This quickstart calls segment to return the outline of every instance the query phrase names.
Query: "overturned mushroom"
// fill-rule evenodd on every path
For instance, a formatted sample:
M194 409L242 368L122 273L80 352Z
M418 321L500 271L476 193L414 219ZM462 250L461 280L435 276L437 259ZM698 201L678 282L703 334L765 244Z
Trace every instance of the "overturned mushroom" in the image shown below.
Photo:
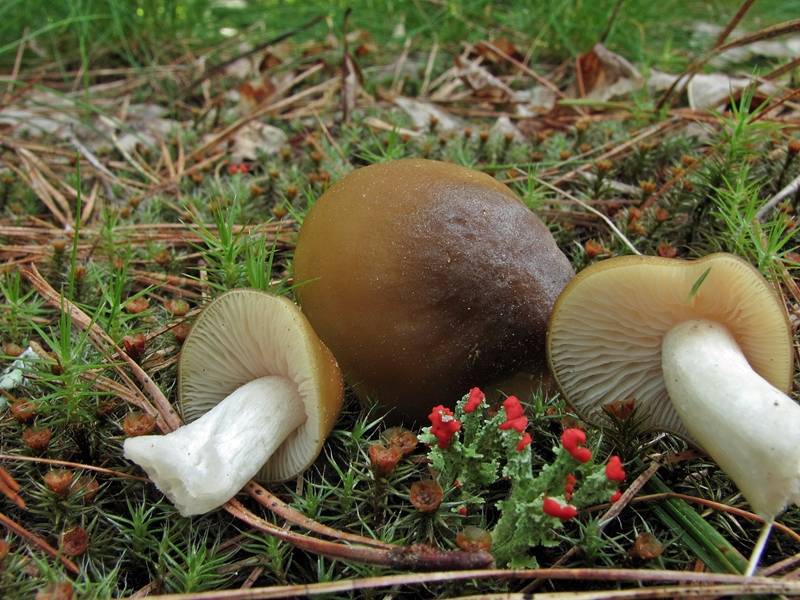
M549 329L548 354L555 378L571 405L587 420L602 425L604 418L602 406L633 398L645 428L671 431L702 447L728 474L757 513L770 523L789 503L800 503L800 406L786 395L791 387L793 372L793 351L791 331L783 304L773 289L751 265L733 255L717 254L695 261L636 256L615 258L598 263L581 272L564 290L554 308ZM749 568L751 573L758 558L758 547Z
M253 477L262 481L286 480L302 472L317 456L340 411L342 399L342 382L337 363L295 305L286 299L255 290L235 290L218 297L201 314L184 344L179 365L179 397L184 416L188 423L168 435L130 438L124 444L125 456L142 467L161 491L172 500L184 516L207 512L223 504L232 497Z
M353 171L324 194L307 215L300 232L293 266L299 301L314 328L336 356L348 380L360 395L371 397L405 415L423 418L429 406L474 385L487 385L543 362L546 322L557 295L574 273L545 225L505 186L488 175L452 164L428 160L408 159L374 165Z

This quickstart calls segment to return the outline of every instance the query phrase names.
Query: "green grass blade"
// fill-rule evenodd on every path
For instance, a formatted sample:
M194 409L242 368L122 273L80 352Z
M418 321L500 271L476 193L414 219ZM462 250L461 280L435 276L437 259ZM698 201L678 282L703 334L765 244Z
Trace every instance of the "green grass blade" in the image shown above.
M726 572L738 574L743 574L747 566L747 560L732 544L704 519L685 501L677 499L667 499L654 506L654 512L663 523L681 537L698 557L714 572ZM655 475L648 484L656 493L665 493L673 491L659 478Z

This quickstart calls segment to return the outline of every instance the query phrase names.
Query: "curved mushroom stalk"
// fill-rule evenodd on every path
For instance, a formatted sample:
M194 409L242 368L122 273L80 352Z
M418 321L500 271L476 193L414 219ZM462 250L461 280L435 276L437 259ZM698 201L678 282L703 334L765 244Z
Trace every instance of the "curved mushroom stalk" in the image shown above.
M753 551L745 575L754 574L775 517L790 503L800 503L800 406L754 371L734 338L724 326L708 320L690 320L676 326L667 333L662 342L662 367L665 384L675 409L689 432L732 479L756 512L765 518L766 523Z
M175 504L183 516L205 513L220 506L230 499L257 473L289 435L305 421L306 415L296 385L286 378L278 376L266 376L249 382L238 388L208 412L193 422L166 435L129 438L124 443L124 456L140 465L158 488Z
M753 370L733 337L723 325L706 320L690 320L677 325L668 332L662 343L662 364L664 380L673 405L691 435L733 480L755 511L769 522L790 503L800 503L800 405L770 384Z

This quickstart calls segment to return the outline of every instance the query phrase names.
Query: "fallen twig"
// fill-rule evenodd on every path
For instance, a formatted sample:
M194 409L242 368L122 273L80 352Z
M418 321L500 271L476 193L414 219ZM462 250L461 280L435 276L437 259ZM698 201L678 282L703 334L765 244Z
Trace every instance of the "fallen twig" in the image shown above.
M769 212L782 201L789 196L795 193L800 187L800 174L798 176L766 202L756 213L756 218L762 222Z
M18 507L24 510L27 508L25 502L18 493L21 489L20 485L10 474L7 470L0 466L0 493L4 494L8 499Z
M0 512L0 523L16 534L29 542L53 558L61 561L67 569L76 575L80 574L80 570L76 564L47 543L44 539L26 529L4 514Z
M796 595L793 591L784 592L775 590L783 588L778 581L768 585L747 583L737 584L703 584L649 587L624 590L616 590L569 592L554 592L536 593L536 600L620 600L667 599L697 597L701 598L724 597L734 596L741 597L750 594L771 594ZM528 600L532 597L525 593L499 593L486 595L458 596L449 600Z
M536 181L540 184L556 192L571 201L581 206L588 211L597 216L607 224L607 225L635 255L642 255L636 248L608 217L588 204L569 193L537 177Z
M326 15L318 15L290 30L277 35L261 43L250 49L240 53L226 60L211 66L206 69L203 74L186 86L183 91L191 90L205 81L239 60L252 56L264 50L312 27L324 19Z
M147 478L97 466L68 461L29 456L19 455L0 454L0 460L24 462L31 462L92 471L107 475L145 482L150 482Z
M642 569L593 569L589 568L567 569L548 569L516 570L497 569L424 573L410 573L399 575L372 577L313 584L292 585L198 593L192 594L191 598L199 600L248 600L329 594L408 585L418 585L462 581L472 579L540 579L574 581L631 582L679 582L711 585L719 584L748 589L741 586L763 586L758 589L770 589L783 594L800 595L800 582L771 579L758 576L750 578L736 575ZM153 596L153 600L185 600L191 596L177 594Z

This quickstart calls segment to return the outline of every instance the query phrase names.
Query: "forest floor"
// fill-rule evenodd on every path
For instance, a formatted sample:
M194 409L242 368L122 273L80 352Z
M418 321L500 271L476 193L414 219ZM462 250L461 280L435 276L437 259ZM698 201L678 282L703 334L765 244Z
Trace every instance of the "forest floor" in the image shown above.
M432 477L422 444L385 476L370 463L370 446L388 442L383 412L347 394L344 409L317 463L295 481L271 485L268 500L252 485L224 510L185 519L121 452L126 437L175 426L177 359L191 323L208 302L233 287L259 288L293 297L292 260L296 234L307 212L330 185L360 166L408 156L448 161L486 172L507 185L545 222L576 271L610 257L636 253L691 259L724 250L748 259L779 292L795 329L800 321L796 213L800 195L800 22L784 2L546 2L541 8L493 7L490 2L352 2L352 11L315 3L162 1L112 2L99 6L11 0L0 11L0 326L1 337L0 458L0 588L8 598L99 598L222 590L213 598L286 597L307 594L436 597L530 591L631 590L631 596L745 593L800 594L800 508L787 509L769 540L758 579L745 583L740 574L762 526L734 485L711 460L676 437L638 431L630 418L605 434L583 423L595 456L621 455L628 476L620 502L587 507L530 551L524 565L540 571L463 573L429 548L454 551L469 546L463 535L494 528L510 484L502 479L482 490L484 504L463 511L457 490L446 489L438 511L421 512L409 496L413 482ZM563 429L579 423L557 392L523 398L530 424L532 461L536 470L552 460Z

